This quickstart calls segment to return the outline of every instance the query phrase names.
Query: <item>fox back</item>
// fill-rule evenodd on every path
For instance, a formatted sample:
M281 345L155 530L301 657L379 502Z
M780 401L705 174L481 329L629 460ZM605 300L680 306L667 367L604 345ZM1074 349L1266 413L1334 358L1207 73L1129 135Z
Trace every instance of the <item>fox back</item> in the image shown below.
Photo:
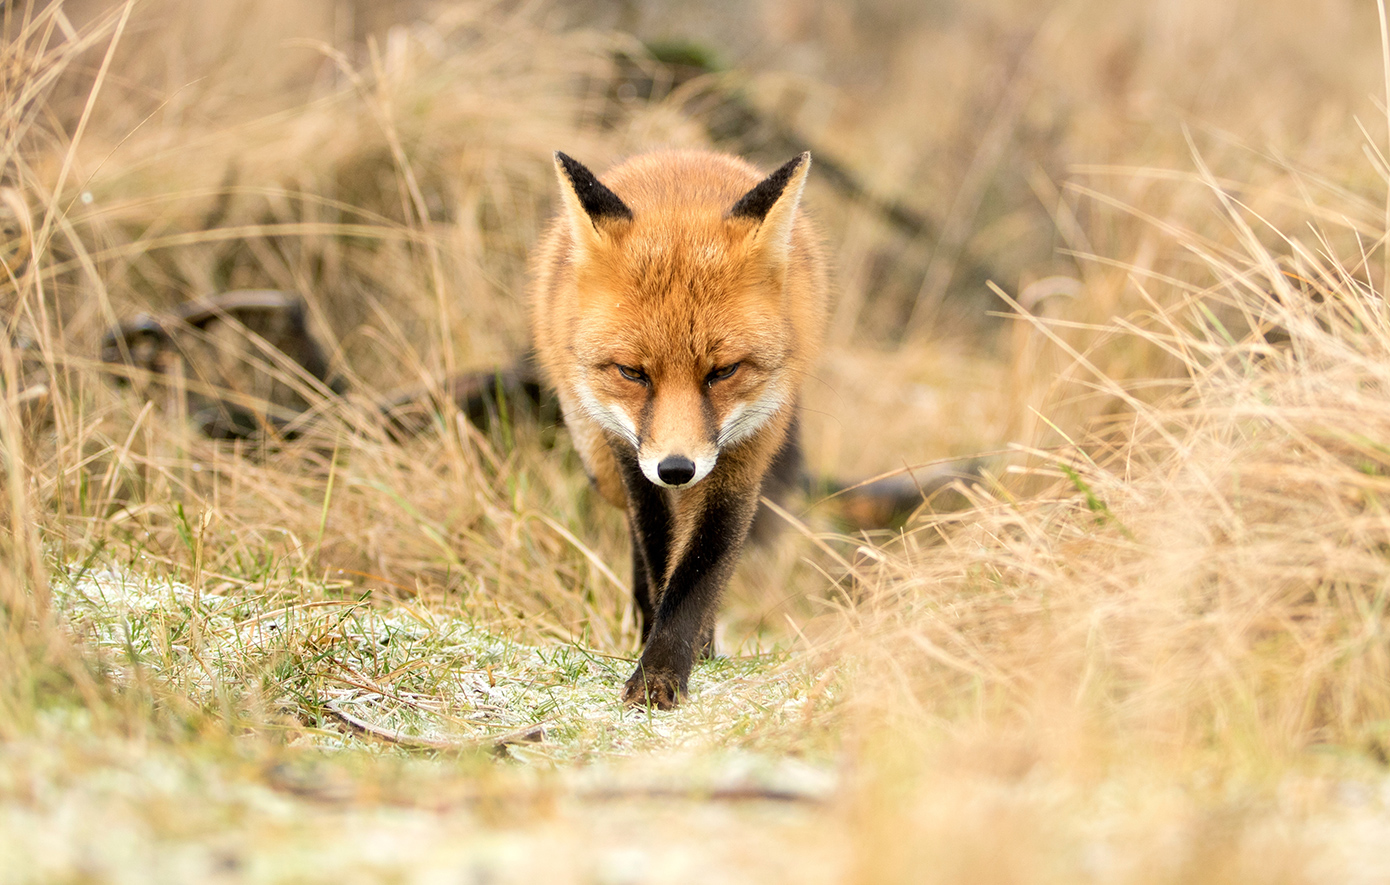
M735 156L674 150L641 155L610 170L601 183L588 169L561 153L555 156L564 207L537 250L533 286L533 333L541 369L559 393L563 414L591 478L607 500L627 510L634 543L634 593L641 611L647 647L628 700L668 706L684 689L694 648L711 629L715 601L741 548L768 468L790 440L801 383L819 350L827 315L827 276L820 241L798 207L811 158L805 153L766 177Z

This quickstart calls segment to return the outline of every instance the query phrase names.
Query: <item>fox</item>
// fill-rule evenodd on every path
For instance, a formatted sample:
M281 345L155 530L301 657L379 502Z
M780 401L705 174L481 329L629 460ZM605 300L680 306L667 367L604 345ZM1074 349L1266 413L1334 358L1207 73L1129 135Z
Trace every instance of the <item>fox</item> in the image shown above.
M398 443L447 423L440 414L448 405L485 433L521 419L542 427L563 419L600 495L626 512L632 545L632 589L644 650L623 697L630 703L672 707L686 691L694 656L711 653L717 602L746 542L768 540L777 517L757 502L799 494L829 505L849 531L899 526L924 505L955 507L964 503L936 497L955 483L974 484L984 463L978 459L935 470L847 483L806 471L799 444L798 393L821 345L827 312L827 265L820 236L799 205L811 158L804 153L765 178L737 157L701 152L667 152L637 157L605 174L606 186L572 158L554 157L563 205L531 256L532 348L508 365L459 373L429 385L372 395L385 434ZM136 316L111 328L102 340L101 359L115 385L135 385L161 403L180 390L188 416L209 438L258 442L248 452L295 438L331 408L299 395L309 388L328 400L351 390L311 326L309 304L302 293L273 290L234 290L196 298L165 314ZM308 388L286 389L281 371L267 371L268 357L277 366L296 364Z
M562 204L533 254L531 320L534 350L541 374L558 395L561 415L592 484L604 500L625 511L632 549L632 592L641 627L642 652L621 696L625 705L671 709L685 699L696 655L711 654L718 603L750 532L761 496L798 468L799 456L798 403L802 384L819 353L828 321L828 270L821 237L800 204L812 159L806 151L765 176L741 158L717 152L670 150L637 155L607 171L602 182L587 167L560 151L553 155Z

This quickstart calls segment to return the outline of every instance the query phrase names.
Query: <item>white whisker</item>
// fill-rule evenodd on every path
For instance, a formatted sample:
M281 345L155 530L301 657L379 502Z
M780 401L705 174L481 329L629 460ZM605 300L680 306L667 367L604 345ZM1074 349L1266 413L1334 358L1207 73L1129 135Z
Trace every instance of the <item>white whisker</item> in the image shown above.
M580 404L586 414L604 428L626 440L635 448L639 447L639 438L636 425L621 409L605 407L595 395L590 387L581 381L575 384Z

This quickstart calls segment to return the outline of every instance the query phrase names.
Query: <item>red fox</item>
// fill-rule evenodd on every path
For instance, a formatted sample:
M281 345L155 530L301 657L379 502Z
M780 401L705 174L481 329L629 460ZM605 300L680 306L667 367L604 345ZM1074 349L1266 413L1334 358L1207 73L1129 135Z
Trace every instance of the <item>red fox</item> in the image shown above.
M626 511L633 548L633 590L642 625L643 652L623 694L626 703L671 708L685 695L695 655L710 648L716 605L739 556L763 492L797 460L796 414L800 385L820 348L827 319L827 265L815 230L798 207L811 160L805 152L765 177L736 157L708 152L674 151L640 155L610 170L602 184L589 169L562 153L554 155L564 206L537 250L533 273L533 335L541 370L558 393L563 416L592 481L605 499Z
M627 510L633 543L633 589L646 649L624 695L631 703L670 706L684 693L695 654L710 648L716 603L748 535L774 519L756 502L799 489L826 502L850 528L881 528L900 522L955 481L972 482L981 462L853 485L806 473L800 461L795 414L800 383L819 347L826 316L826 271L814 230L798 209L810 157L799 156L765 179L733 156L686 152L640 156L605 175L611 190L567 156L555 158L566 206L537 251L534 270L535 352L502 369L469 372L379 398L384 430L398 441L440 425L441 394L484 431L517 417L548 423L562 410L594 483L608 500ZM186 410L209 436L273 445L310 427L327 404L309 403L301 393L310 389L325 397L348 389L330 370L329 350L312 335L305 299L293 291L223 292L186 303L168 315L137 317L110 330L101 346L113 380L183 393ZM286 363L298 366L294 385L284 384Z

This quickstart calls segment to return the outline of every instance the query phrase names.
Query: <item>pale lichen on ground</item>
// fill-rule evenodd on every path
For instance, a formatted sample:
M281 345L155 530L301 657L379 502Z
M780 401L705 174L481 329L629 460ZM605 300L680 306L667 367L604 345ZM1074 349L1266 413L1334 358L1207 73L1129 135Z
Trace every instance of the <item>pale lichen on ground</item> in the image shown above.
M771 733L797 728L814 710L834 704L834 685L787 655L713 659L696 666L688 700L674 712L656 712L623 706L617 698L634 662L573 644L526 645L463 619L404 602L378 606L350 599L322 599L291 605L266 604L253 595L199 591L184 583L110 567L70 572L68 580L55 582L55 602L75 633L87 637L117 674L139 667L202 703L212 703L220 692L257 691L305 724L301 743L337 749L398 736L400 745L443 749L487 746L490 738L532 728L526 740L507 741L506 753L531 764L588 762L642 752L754 748ZM369 724L376 732L354 729L349 720Z
M114 741L95 732L84 709L60 708L42 713L32 738L0 747L0 882L438 882L832 882L894 871L897 847L854 843L865 816L888 815L896 832L933 833L931 845L980 873L1050 864L1059 881L1187 881L1201 872L1212 826L1231 831L1241 869L1286 873L1289 881L1382 881L1381 838L1390 826L1390 796L1383 777L1363 781L1290 774L1275 789L1246 787L1227 798L1216 788L1120 771L1085 784L1041 761L1015 772L992 758L964 757L883 807L860 805L864 760L840 764L839 751L808 743L809 733L833 734L838 679L792 656L718 660L698 666L688 702L675 712L624 709L616 696L631 663L573 644L529 645L420 605L317 598L292 604L244 590L199 591L184 583L110 566L54 581L54 603L73 633L95 647L118 683L139 678L210 709L234 695L260 695L267 710L292 722L279 749L251 719L196 750L141 740ZM543 723L543 739L497 745L496 736ZM365 733L324 712L331 704L380 731ZM1015 840L1009 864L998 868L996 839Z
M256 737L276 727L249 719L196 752L162 750L144 740L110 741L96 735L85 711L62 708L42 713L33 739L6 745L0 765L0 882L344 882L401 881L575 882L837 880L844 865L844 843L814 838L840 787L833 756L784 752L775 735L795 732L832 694L787 656L710 662L697 667L689 701L677 711L649 713L622 707L617 694L632 664L574 645L532 646L413 604L373 605L323 598L286 606L243 591L215 592L119 567L72 571L52 584L55 606L73 634L95 649L117 684L145 680L162 693L215 709L229 697L260 695L270 713L292 721L284 745ZM497 746L495 735L543 723L542 738ZM330 704L381 731L365 733L324 712Z

